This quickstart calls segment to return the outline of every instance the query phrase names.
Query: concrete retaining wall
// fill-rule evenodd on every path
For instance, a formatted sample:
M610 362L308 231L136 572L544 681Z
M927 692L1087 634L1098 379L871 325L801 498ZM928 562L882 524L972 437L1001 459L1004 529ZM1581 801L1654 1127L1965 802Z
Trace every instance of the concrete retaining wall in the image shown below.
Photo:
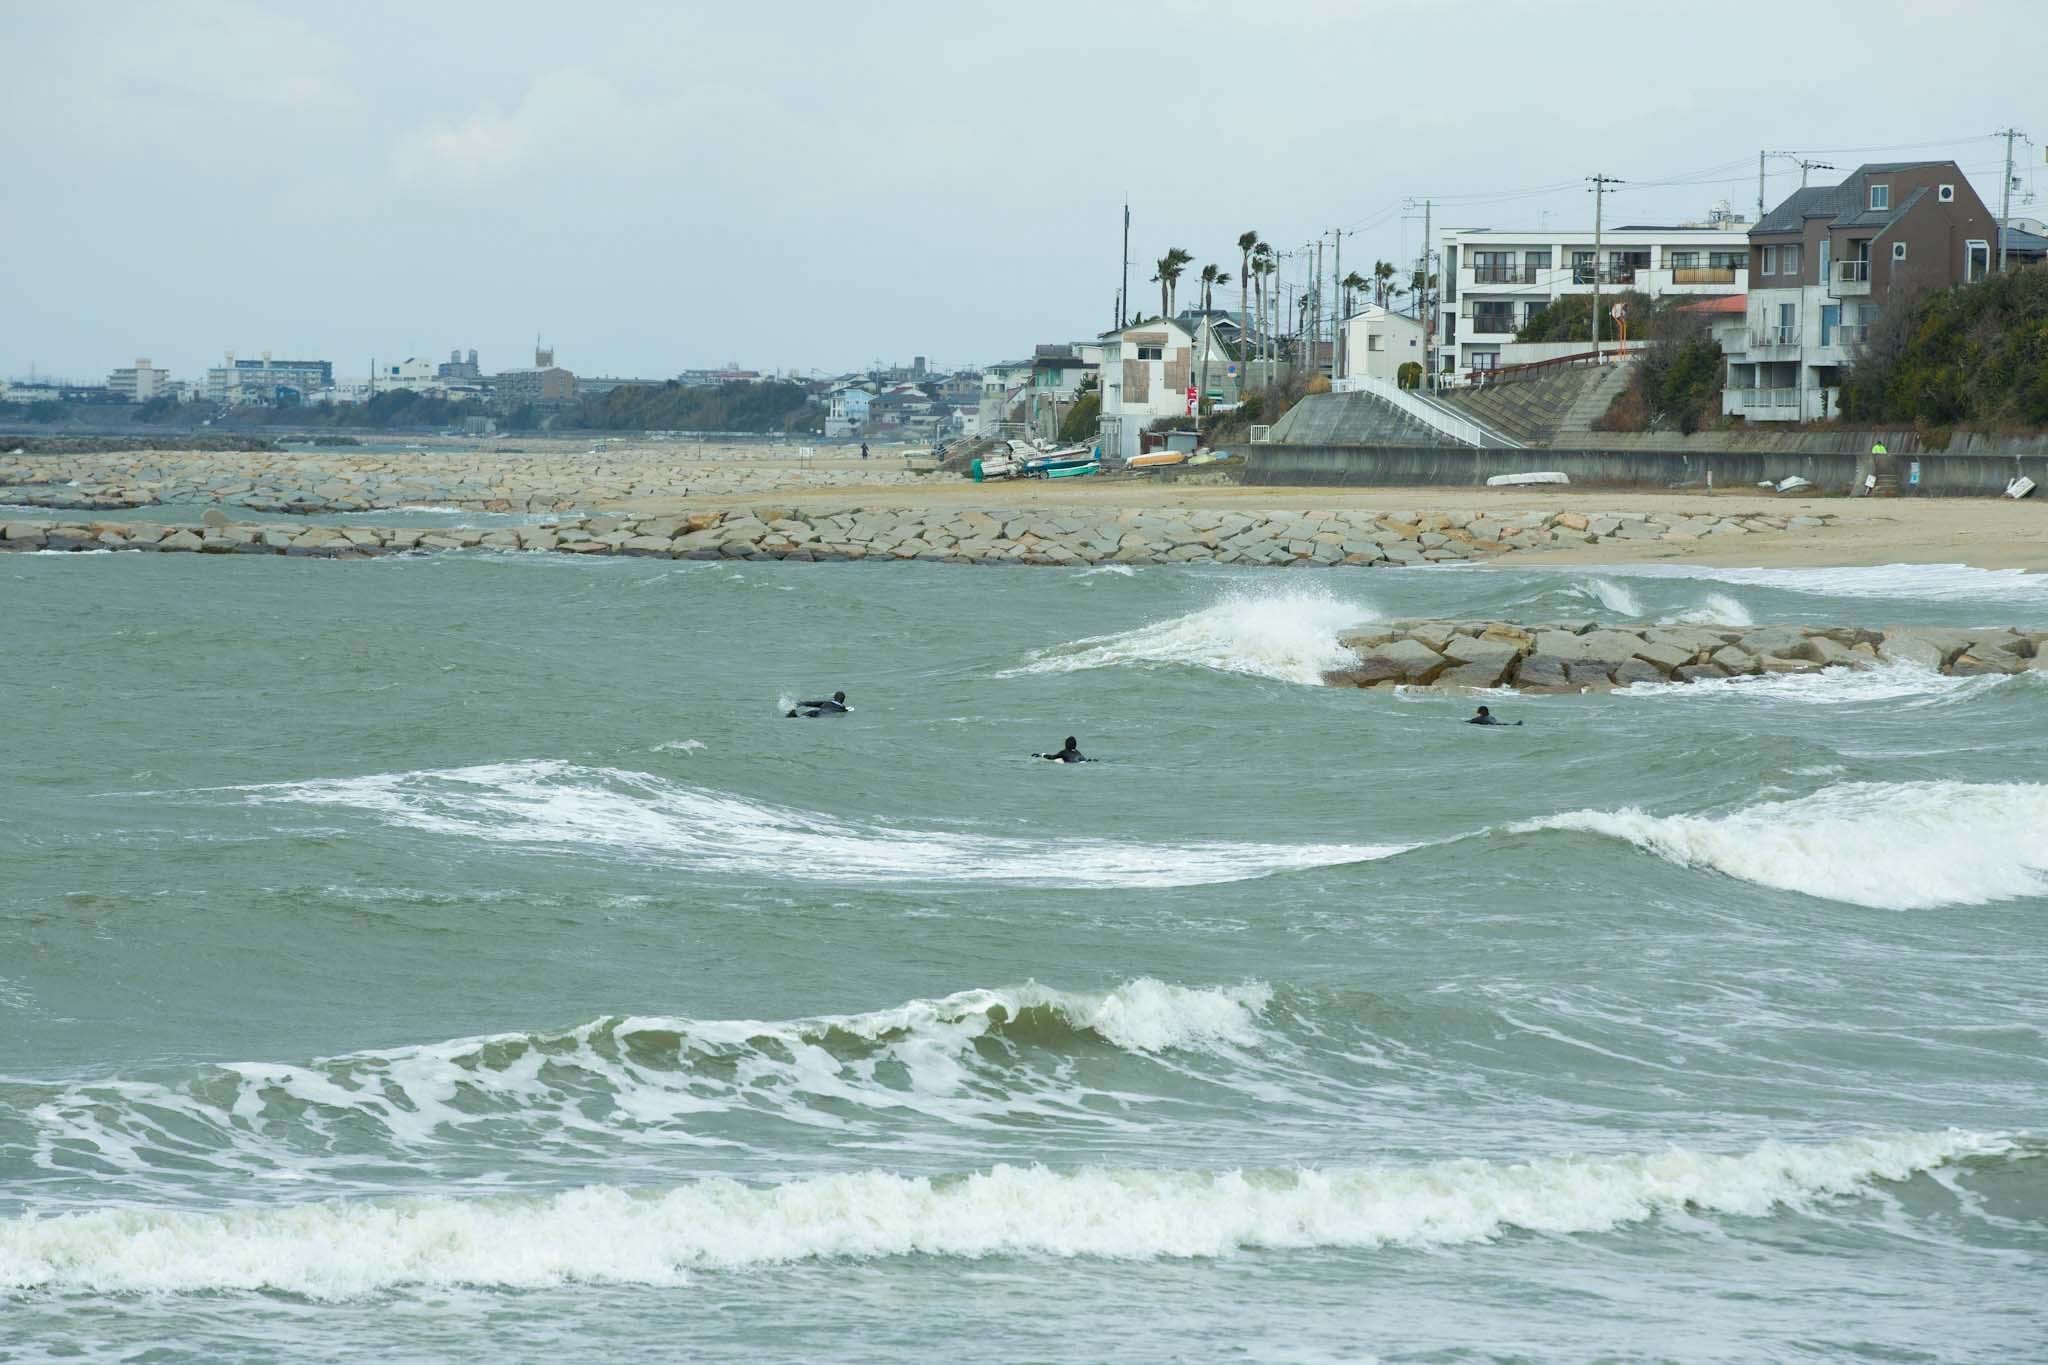
M1270 486L1483 486L1492 475L1561 470L1580 488L1662 490L1677 486L1706 486L1710 475L1715 489L1736 489L1797 475L1810 481L1821 493L1846 495L1859 488L1872 463L1868 454L1773 451L1701 451L1588 449L1508 450L1452 447L1296 445L1261 444L1247 447L1243 483ZM1996 496L2019 474L2032 478L2048 494L2048 454L1925 454L1897 457L1900 496ZM1912 462L1920 464L1920 484L1908 483Z

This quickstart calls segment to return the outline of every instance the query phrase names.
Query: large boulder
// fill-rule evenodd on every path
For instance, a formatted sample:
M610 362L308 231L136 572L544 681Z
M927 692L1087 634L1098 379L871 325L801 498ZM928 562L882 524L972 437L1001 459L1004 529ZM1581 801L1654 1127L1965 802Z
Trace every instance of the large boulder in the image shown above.
M1398 639L1375 646L1361 653L1357 666L1349 671L1360 686L1386 681L1415 685L1431 684L1449 665L1449 661L1441 654L1416 640Z
M1667 673L1652 663L1640 658L1634 658L1625 661L1615 668L1611 676L1615 686L1625 687L1638 683L1661 683L1667 681Z
M1517 687L1526 692L1558 692L1575 691L1566 671L1566 661L1552 654L1534 653L1521 659L1515 671L1514 680Z
M1728 645L1717 651L1711 657L1711 662L1719 665L1725 672L1735 675L1745 675L1757 672L1757 663L1755 657L1734 645Z
M1667 675L1677 668L1692 662L1696 656L1696 652L1654 642L1646 639L1640 643L1630 662L1646 664L1663 675Z
M1888 630L1883 641L1878 647L1878 656L1887 662L1902 663L1938 671L1948 662L1944 650L1932 642L1914 634Z

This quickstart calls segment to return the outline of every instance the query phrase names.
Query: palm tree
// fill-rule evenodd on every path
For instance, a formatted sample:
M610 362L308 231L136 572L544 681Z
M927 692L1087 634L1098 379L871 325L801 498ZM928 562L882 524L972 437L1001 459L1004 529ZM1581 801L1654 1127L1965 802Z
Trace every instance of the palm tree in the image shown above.
M1274 250L1264 241L1256 241L1251 248L1251 274L1260 291L1256 301L1260 304L1260 329L1265 332L1268 349L1272 348L1272 329L1266 328L1266 277L1274 271ZM1272 370L1268 369L1268 382L1272 377Z
M1372 273L1377 303L1383 308L1388 306L1392 299L1398 296L1399 290L1392 282L1398 270L1391 262L1380 260L1374 264Z
M1161 285L1162 317L1170 319L1173 315L1178 279L1186 267L1194 259L1191 253L1175 246L1156 263L1157 274L1152 279Z
M1358 272L1352 271L1342 280L1343 296L1343 311L1346 318L1351 315L1353 307L1353 296L1355 292L1368 289L1372 283Z

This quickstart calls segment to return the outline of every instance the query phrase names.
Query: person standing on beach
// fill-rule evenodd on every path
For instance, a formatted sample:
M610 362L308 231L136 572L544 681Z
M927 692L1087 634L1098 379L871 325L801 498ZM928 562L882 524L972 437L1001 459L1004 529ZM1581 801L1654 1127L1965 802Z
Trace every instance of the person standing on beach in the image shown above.
M860 457L864 460L869 459L869 446L864 440L860 447Z

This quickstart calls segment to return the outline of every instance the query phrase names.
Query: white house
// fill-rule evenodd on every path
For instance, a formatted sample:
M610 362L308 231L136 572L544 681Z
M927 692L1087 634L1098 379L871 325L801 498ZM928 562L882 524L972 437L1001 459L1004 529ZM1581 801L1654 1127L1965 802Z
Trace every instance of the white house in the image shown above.
M845 386L831 392L825 433L829 438L857 434L868 422L873 395L866 389L856 386Z
M1202 351L1206 349L1207 381L1211 397L1236 391L1228 370L1236 363L1221 339L1209 328L1201 328L1203 344L1176 321L1156 319L1102 335L1101 372L1102 405L1099 432L1103 453L1129 459L1140 453L1139 433L1161 418L1191 418L1195 409L1194 389L1201 373Z
M1439 233L1438 364L1442 372L1459 374L1499 366L1502 345L1560 297L1592 293L1596 280L1603 295L1629 290L1648 295L1720 296L1744 293L1748 289L1749 224L1718 210L1708 222L1667 226L1616 225L1597 235L1592 230L1446 229Z
M1346 320L1343 360L1344 378L1368 377L1397 383L1399 366L1410 362L1425 365L1425 329L1421 320L1396 313L1376 304L1370 305Z

